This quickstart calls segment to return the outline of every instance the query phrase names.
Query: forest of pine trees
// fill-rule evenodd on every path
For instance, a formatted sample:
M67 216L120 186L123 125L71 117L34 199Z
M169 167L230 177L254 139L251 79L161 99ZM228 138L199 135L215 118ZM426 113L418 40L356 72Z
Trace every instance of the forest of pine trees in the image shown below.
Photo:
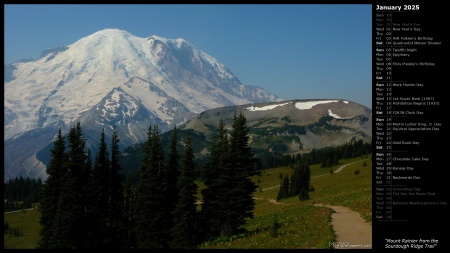
M178 135L176 127L172 133L170 149L166 157L161 142L160 134L157 124L148 128L148 139L144 146L144 157L138 170L138 182L133 184L129 173L125 178L121 171L119 145L119 137L115 128L109 148L103 131L100 137L100 147L93 159L90 149L85 150L86 140L82 133L80 123L73 126L65 138L59 130L51 152L51 160L47 168L48 179L43 184L41 195L41 225L39 249L86 249L90 248L129 249L135 248L152 249L184 248L191 249L206 241L222 236L229 236L242 232L247 218L252 218L255 204L252 195L256 188L250 177L256 174L254 155L248 145L249 134L245 118L242 113L234 116L232 129L227 132L222 119L213 142L209 148L208 162L201 172L206 188L202 190L203 200L197 200L197 170L190 135L181 137L184 149L181 156L177 149Z
M32 208L32 205L40 202L40 195L39 191L42 185L42 179L32 179L28 177L24 179L22 176L13 179L9 179L8 181L4 183L4 212L6 212L24 209Z
M311 174L310 169L308 164L305 163L301 164L297 164L293 169L293 173L291 177L287 175L283 177L280 185L280 189L277 196L277 201L286 198L292 197L298 195L301 201L310 199L309 195L310 189L310 180Z
M372 148L371 143L366 143L361 140L358 140L334 147L327 147L319 149L314 149L310 151L312 152L301 154L287 154L280 156L275 155L268 153L263 156L259 162L259 169L265 169L289 166L296 164L303 163L316 164L320 163L322 167L330 167L338 164L338 160L357 157L368 154L372 152Z

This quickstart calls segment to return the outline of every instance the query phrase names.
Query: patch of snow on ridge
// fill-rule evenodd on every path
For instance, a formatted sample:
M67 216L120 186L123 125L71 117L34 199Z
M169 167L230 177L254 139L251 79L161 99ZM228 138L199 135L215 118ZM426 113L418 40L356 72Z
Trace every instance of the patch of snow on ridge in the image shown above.
M332 112L329 108L328 111L329 116L331 116L337 119L349 119L352 117L341 117L336 114L332 113Z
M277 104L271 105L260 107L256 107L252 106L247 108L247 110L252 111L259 111L270 110L275 108L279 106L283 106L288 104L290 103L285 103L281 104Z
M176 44L177 48L181 48L182 44L184 40L180 38L176 39L174 39L174 41Z
M301 102L297 102L295 105L295 107L299 109L299 110L310 109L314 106L320 104L330 103L334 102L338 102L340 100L325 100L323 101L315 101Z
M342 101L346 104L348 104L348 101Z

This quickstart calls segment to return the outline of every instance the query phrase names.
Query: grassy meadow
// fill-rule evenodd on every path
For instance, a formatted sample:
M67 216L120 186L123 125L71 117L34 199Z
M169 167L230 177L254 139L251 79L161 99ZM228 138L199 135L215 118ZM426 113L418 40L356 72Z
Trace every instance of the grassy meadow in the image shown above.
M360 213L365 220L371 224L372 220L372 166L371 155L339 161L339 165L331 167L334 172L343 165L350 164L337 173L330 174L330 168L320 168L320 164L310 166L311 170L311 184L315 189L310 195L310 200L300 202L297 196L276 202L280 181L280 174L289 176L293 170L288 167L265 170L260 175L253 178L254 182L259 186L254 194L255 202L254 218L248 220L246 225L247 233L225 238L219 238L214 241L199 245L203 249L273 249L277 248L318 249L324 249L329 248L330 243L335 241L335 236L330 222L332 210L314 204L335 205L341 205ZM19 228L23 235L18 237L8 234L4 234L4 248L28 249L36 248L39 240L39 218L40 214L38 210L28 210L4 215L5 221L9 222L9 227ZM199 184L199 190L203 188L204 184ZM360 173L355 173L356 169ZM198 198L202 198L199 193Z
M248 233L230 238L220 238L216 241L203 244L201 248L264 249L277 248L324 249L329 248L330 243L335 241L335 235L330 223L332 210L324 207L315 206L315 204L334 205L339 205L347 207L359 213L370 225L372 220L372 162L369 155L356 158L341 160L339 165L331 167L334 172L343 165L350 164L336 173L330 174L330 168L320 168L320 164L310 166L311 172L311 184L316 190L310 193L311 200L300 202L298 196L280 200L279 202L275 202L281 180L280 174L290 176L293 170L288 167L265 170L261 175L253 177L258 186L258 190L254 193L256 204L254 213L255 217L249 220L246 226ZM279 223L276 235L273 234L273 227L275 220ZM355 170L360 170L356 175Z
M41 226L39 223L40 216L40 212L36 209L32 209L30 210L24 210L16 212L4 214L4 222L8 222L9 228L13 229L17 228L20 232L22 236L16 236L12 234L4 234L4 249L36 249L39 241L39 233Z

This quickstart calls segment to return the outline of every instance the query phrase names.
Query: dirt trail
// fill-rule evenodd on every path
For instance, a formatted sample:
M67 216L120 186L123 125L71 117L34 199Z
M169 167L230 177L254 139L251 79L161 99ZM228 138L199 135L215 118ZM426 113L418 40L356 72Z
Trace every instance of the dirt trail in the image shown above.
M4 214L14 213L19 212L32 210L35 208L30 208L28 209L23 209L14 211L4 212Z
M336 237L336 241L334 244L334 249L372 249L372 226L363 219L360 214L342 206L335 206L319 204L314 204L317 206L322 206L334 210L331 216L331 223ZM358 161L340 166L334 173L339 173L342 169L359 161ZM262 189L263 192L280 186L280 185ZM273 199L267 200L274 204L282 204ZM324 174L313 177L318 177L330 175L331 174Z
M371 225L362 218L359 213L353 211L348 208L341 206L319 205L317 206L324 206L332 209L334 212L331 216L332 220L331 223L335 232L336 237L336 241L334 245L334 249L372 249L372 229ZM356 161L339 167L334 173L338 173L344 168L360 161Z
M334 249L372 249L372 228L370 224L364 221L360 214L342 206L316 205L318 206L322 206L330 208L335 211L331 216L332 220L331 223L335 232L336 237L336 241L334 245Z
M255 198L255 197L252 199L259 200L265 200L273 204L278 205L291 205L286 203L276 201L275 199L271 199L259 198Z
M360 214L342 206L334 206L318 204L315 204L315 206L320 206L329 208L334 211L331 215L331 224L333 228L336 238L336 240L333 246L334 249L372 249L372 228L370 224L364 221ZM273 204L282 205L289 205L288 203L278 202L274 199L253 198L256 200L265 200Z

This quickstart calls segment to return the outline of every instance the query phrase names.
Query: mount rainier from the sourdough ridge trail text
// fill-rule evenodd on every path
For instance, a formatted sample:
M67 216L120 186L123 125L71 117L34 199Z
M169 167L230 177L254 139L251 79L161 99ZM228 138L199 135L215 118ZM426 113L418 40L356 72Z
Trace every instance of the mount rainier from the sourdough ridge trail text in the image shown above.
M17 176L46 178L45 167L36 157L37 152L51 143L59 127L65 133L77 122L81 122L83 134L88 140L87 147L95 147L101 132L104 127L106 136L110 136L113 124L118 129L121 147L145 141L147 128L157 123L162 131L172 129L174 125L186 122L200 112L218 107L250 103L281 101L277 96L259 87L244 85L221 63L183 39L168 39L155 36L144 38L137 37L126 31L115 29L104 29L81 39L70 45L45 50L39 59L23 61L5 65L4 102L4 181Z

